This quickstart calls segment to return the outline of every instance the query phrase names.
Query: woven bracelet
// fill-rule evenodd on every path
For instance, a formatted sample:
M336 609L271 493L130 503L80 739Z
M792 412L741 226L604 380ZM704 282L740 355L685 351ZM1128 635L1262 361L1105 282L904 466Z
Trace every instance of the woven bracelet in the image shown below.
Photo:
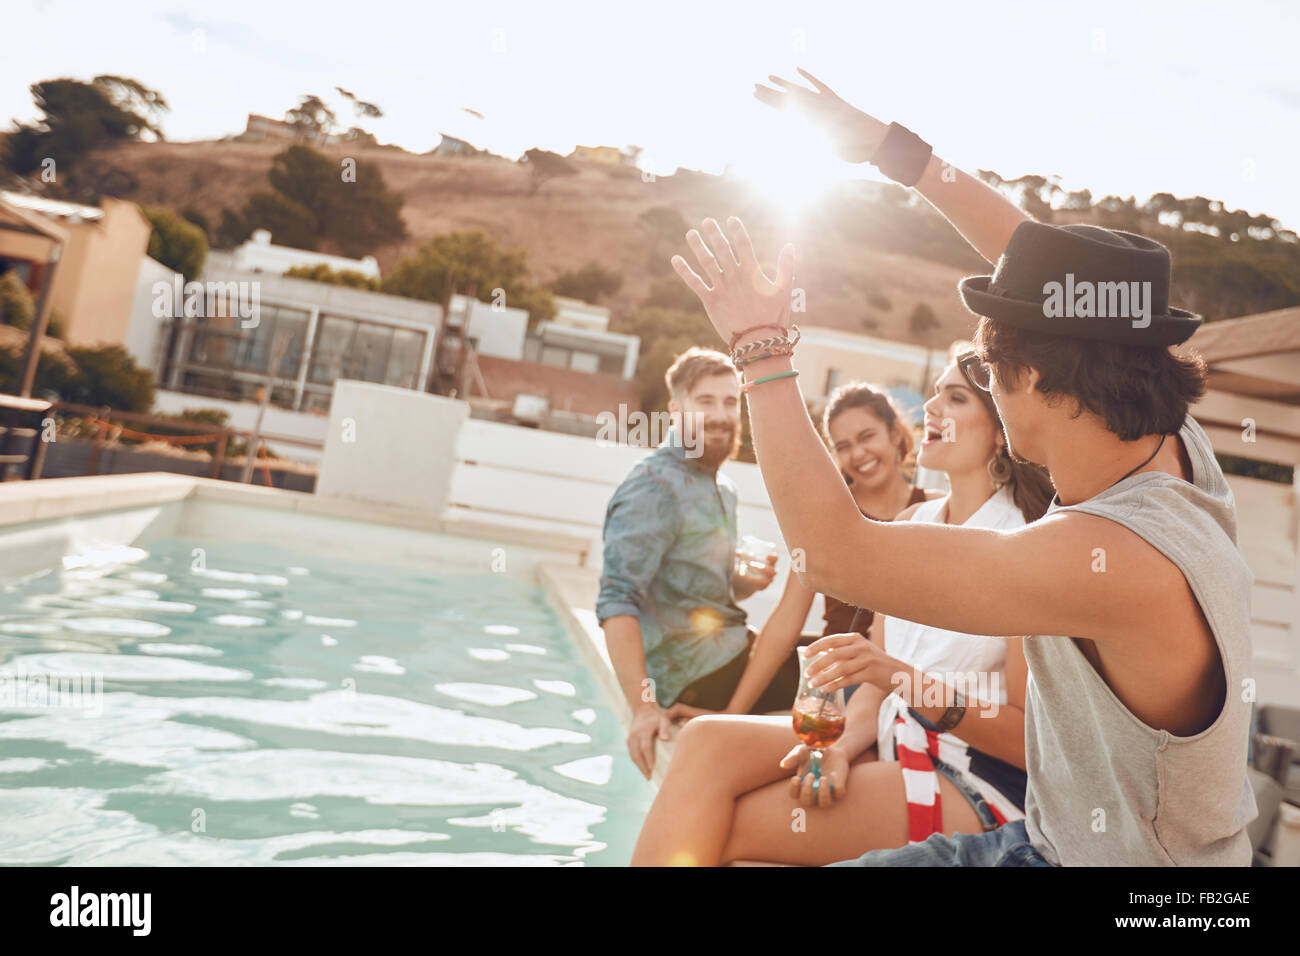
M734 360L733 363L739 370L757 361L773 357L783 357L793 355L793 348L788 346L773 346L765 349L755 354L750 354Z
M773 324L761 324L744 329L737 332L732 335L729 342L729 349L734 351L736 347L736 341L745 334L763 329L776 329L781 331L785 331L785 327Z
M791 348L800 340L800 332L797 326L791 326L788 332L793 333L793 336L778 336L757 340L732 351L731 356L733 363L744 358L753 353L777 346L787 346Z

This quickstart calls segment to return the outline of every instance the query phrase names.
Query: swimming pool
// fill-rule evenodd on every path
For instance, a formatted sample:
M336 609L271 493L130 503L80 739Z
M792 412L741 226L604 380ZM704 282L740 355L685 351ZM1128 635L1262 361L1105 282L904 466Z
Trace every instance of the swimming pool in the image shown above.
M0 589L0 864L624 865L654 792L625 756L623 729L540 588L522 576L355 560L305 545L303 537L266 535L259 541L155 532L124 543L71 549L56 567L11 580ZM174 533L187 523L174 520L153 525Z

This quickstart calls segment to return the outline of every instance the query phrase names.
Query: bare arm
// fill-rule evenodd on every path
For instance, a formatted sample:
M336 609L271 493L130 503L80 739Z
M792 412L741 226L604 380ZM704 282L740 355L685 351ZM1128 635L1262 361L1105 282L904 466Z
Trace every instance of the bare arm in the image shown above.
M1024 714L1027 671L1022 640L1017 638L1006 641L1007 655L1003 680L1006 686L1006 703L995 707L996 700L985 701L969 696L965 699L966 713L951 732L975 748L1023 769L1025 765ZM918 670L903 673L907 676L900 685L904 699L914 701L918 699L913 688L928 687L940 678L923 674ZM947 706L916 706L914 702L912 707L929 720L936 723L943 718ZM858 697L856 692L850 703Z
M735 714L748 714L797 643L816 594L801 585L796 573L791 570L780 600L755 640L749 660L725 712Z
M767 381L748 392L753 443L767 490L787 546L803 548L807 556L804 586L886 614L964 633L1000 636L1035 634L1082 636L1099 640L1131 634L1134 629L1158 625L1161 613L1181 614L1174 578L1178 569L1133 533L1113 522L1078 513L1056 514L1011 533L910 522L881 523L863 517L809 418L795 378ZM730 242L712 218L686 236L710 286L679 257L673 259L675 270L700 297L716 330L725 340L759 323L788 325L794 273L793 247L782 249L775 283L760 268L743 225L734 217L728 220ZM746 381L793 370L790 356L766 357L745 367ZM1097 548L1107 554L1112 573L1094 573ZM739 339L740 345L762 334L750 332ZM1118 558L1124 565L1123 573L1113 573Z
M644 705L655 701L655 697L650 692L640 623L636 616L629 615L618 615L605 620L602 625L606 638L607 649L618 682L630 709L634 712Z
M982 256L991 263L996 263L1017 227L1031 217L991 186L932 155L922 176L915 188L966 240Z
M987 261L996 263L1017 225L1031 217L991 186L932 155L916 188ZM815 89L810 90L774 76L769 78L783 89L776 90L757 84L754 94L760 101L779 109L793 108L830 134L833 148L837 155L849 162L862 163L872 160L887 134L889 124L851 105L810 73L799 68L799 72Z

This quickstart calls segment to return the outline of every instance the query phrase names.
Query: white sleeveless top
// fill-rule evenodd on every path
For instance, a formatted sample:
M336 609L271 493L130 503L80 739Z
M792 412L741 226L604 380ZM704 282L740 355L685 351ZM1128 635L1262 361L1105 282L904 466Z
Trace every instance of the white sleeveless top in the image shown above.
M885 652L892 657L931 673L1001 673L1005 670L1006 648L1005 639L975 636L941 629L887 616L885 620ZM1009 486L1002 486L961 526L996 530L1011 531L1026 525L1022 512L1015 504ZM913 522L941 523L947 511L947 497L921 503L909 520ZM1006 703L1005 681L998 680L999 703Z

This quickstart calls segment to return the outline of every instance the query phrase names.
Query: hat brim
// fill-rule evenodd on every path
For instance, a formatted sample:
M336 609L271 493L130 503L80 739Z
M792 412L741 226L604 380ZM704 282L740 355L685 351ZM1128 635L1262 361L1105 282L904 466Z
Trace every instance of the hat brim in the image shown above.
M1159 347L1179 344L1187 340L1202 323L1202 318L1194 313L1170 307L1166 314L1151 317L1148 326L1136 327L1131 319L1108 318L1051 317L1044 315L1042 303L1007 298L987 292L992 275L968 276L959 282L958 291L964 305L974 314L1011 325L1051 335L1143 347Z

